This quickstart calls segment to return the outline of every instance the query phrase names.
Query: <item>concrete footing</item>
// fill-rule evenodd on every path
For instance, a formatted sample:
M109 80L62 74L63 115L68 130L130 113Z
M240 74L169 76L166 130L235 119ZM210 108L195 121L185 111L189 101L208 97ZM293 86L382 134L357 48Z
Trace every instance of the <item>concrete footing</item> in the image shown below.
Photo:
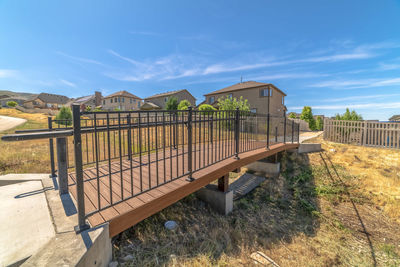
M201 189L196 192L196 196L200 199L207 203L214 209L221 214L226 215L230 213L233 209L233 191L223 192L220 191L216 185L210 184L205 187Z
M306 153L319 152L323 149L321 149L321 144L317 143L301 143L298 149L298 153Z
M258 161L251 163L245 167L249 170L253 172L257 172L264 173L267 175L272 176L278 175L280 172L280 163L272 163L261 161Z

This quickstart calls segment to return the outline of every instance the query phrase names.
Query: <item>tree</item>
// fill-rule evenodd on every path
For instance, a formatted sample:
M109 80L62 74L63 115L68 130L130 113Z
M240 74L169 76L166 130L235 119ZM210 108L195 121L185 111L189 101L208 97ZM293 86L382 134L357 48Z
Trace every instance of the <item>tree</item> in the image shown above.
M92 110L91 106L86 106L85 110L86 112L90 112Z
M17 102L13 101L9 101L6 103L8 107L13 108L17 106L19 104Z
M289 118L294 119L296 119L296 114L293 112L292 111L289 115Z
M57 123L60 124L65 125L67 126L72 125L72 112L70 108L65 106L62 106L60 110L56 116Z
M315 129L316 131L316 123L312 113L312 108L308 106L304 106L304 107L301 114L300 119L306 121L309 125L310 130L314 131Z
M321 117L319 115L316 120L316 129L320 131L323 129L323 121Z
M239 99L230 97L223 98L219 98L218 100L218 104L217 104L220 110L236 110L236 108L239 108L239 110L244 111L250 111L250 106L247 99L245 99L241 96Z
M359 114L354 110L350 112L349 108L346 108L346 110L344 114L340 115L341 114L336 114L335 119L337 120L341 120L358 121L363 120L362 116Z
M175 97L170 97L166 103L165 109L168 110L177 110L178 108L178 99Z
M207 104L203 104L199 106L199 111L202 111L203 114L208 115L214 113L211 111L215 111L217 109L215 108L211 105Z
M179 104L177 108L179 110L188 110L188 107L192 105L191 104L188 100L184 99L186 100L182 100Z

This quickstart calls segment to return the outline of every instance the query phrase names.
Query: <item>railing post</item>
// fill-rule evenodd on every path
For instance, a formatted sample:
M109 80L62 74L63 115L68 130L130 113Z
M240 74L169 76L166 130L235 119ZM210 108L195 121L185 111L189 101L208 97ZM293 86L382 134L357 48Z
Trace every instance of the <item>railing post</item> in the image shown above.
M51 178L57 177L55 169L54 151L54 149L53 138L50 138L49 141L49 151L50 155L51 173ZM50 115L48 118L48 129L51 130L52 128L52 118Z
M74 144L74 150L75 166L76 178L77 200L78 220L78 224L75 228L75 231L77 234L81 232L90 228L90 226L86 223L85 216L84 190L83 171L82 153L81 134L80 108L80 105L72 105L73 117L73 122Z
M131 117L130 112L127 116L127 120L128 130L127 136L128 140L127 139L128 147L128 158L130 161L132 154L131 156L132 152L131 135Z
M267 117L267 147L265 148L269 149L270 145L270 115L268 112Z
M278 127L275 127L275 143L278 143Z
M188 167L189 175L187 180L189 181L193 181L192 172L193 172L192 167L192 115L193 113L192 108L190 105L188 108L188 121L187 125L188 135Z
M238 159L239 159L239 144L240 144L239 140L239 136L240 130L239 131L240 125L240 112L238 107L236 108L235 123L235 158Z
M60 195L69 193L68 192L68 175L67 156L68 158L67 149L67 139L66 137L62 137L60 138L56 138L57 152L58 175L59 193Z
M175 122L173 126L173 148L176 149L176 141L177 135L176 137L177 129L177 115L175 111L173 114L174 123Z
M292 120L292 145L294 142L294 120Z
M283 142L285 145L286 141L286 116L284 111L284 131Z

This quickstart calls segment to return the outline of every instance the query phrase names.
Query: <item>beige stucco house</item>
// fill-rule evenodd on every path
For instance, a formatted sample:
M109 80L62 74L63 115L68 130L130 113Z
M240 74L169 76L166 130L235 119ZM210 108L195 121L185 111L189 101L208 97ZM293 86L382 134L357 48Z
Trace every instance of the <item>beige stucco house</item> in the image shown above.
M85 111L87 107L90 107L91 109L92 110L102 105L102 102L103 98L101 92L95 91L95 94L81 97L73 99L68 103L67 102L67 106L70 106L72 109L72 105L76 105L79 104L80 106L81 111Z
M111 111L119 109L119 110L123 111L136 110L140 109L142 103L141 102L141 98L138 97L126 91L120 91L115 93L114 93L103 98L102 105L102 109L105 110Z
M178 103L183 100L187 100L193 105L191 106L195 106L196 102L196 99L191 95L189 91L185 89L180 90L172 91L154 95L146 98L144 99L145 103L151 103L155 105L161 109L165 109L166 104L169 98L174 97L178 98Z
M272 84L268 83L264 83L252 81L247 81L232 85L222 89L209 93L205 95L206 98L205 103L210 105L217 106L217 100L222 97L231 97L239 99L241 96L245 99L247 99L250 106L251 111L256 113L267 114L268 110L272 116L282 116L286 112L286 108L284 100L286 94L278 88ZM268 97L270 97L270 101L268 101ZM268 108L268 102L270 106Z

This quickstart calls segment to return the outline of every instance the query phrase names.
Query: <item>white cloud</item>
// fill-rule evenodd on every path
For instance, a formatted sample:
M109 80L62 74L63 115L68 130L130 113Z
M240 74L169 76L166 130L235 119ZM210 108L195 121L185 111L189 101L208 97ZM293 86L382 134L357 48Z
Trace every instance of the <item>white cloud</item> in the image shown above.
M332 80L315 83L308 86L313 87L325 88L326 87L334 89L352 89L365 88L382 87L387 86L400 85L400 78L395 77L397 78L376 79L378 78L370 79L347 80Z
M57 51L56 53L65 57L79 62L92 64L99 65L104 65L104 64L98 61L86 58L73 56L67 54L63 52Z
M10 69L0 69L0 78L8 78L17 76L18 72L18 71Z
M333 98L319 100L322 102L337 102L353 100L357 100L374 99L378 99L387 98L391 97L400 96L400 94L379 94L375 95L367 95L361 96L363 95L357 96L353 96L338 98Z
M60 82L70 87L77 87L75 86L77 85L72 82L62 79L60 79Z
M372 109L370 108L379 109L398 109L400 105L400 102L391 102L389 103L371 103L357 104L337 105L322 105L312 106L313 109L328 110L335 110L348 108L351 109ZM293 110L301 110L304 108L301 106L296 106L294 107L288 107L288 109Z

